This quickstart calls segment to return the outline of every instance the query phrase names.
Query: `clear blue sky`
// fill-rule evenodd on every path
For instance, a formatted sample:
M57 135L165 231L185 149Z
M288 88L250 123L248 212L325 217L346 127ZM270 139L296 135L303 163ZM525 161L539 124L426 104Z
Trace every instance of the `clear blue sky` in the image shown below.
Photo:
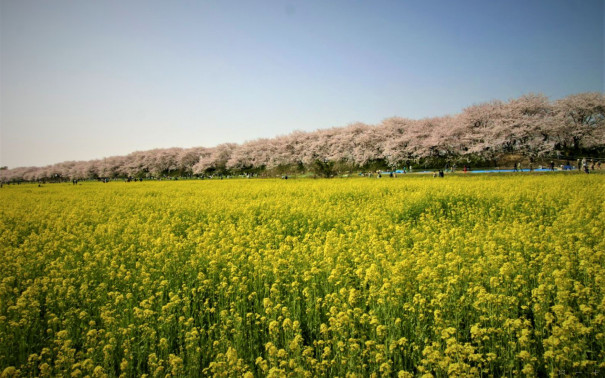
M0 90L0 164L11 167L48 164L69 160L86 160L160 147L207 146L286 134L294 131L343 126L356 121L373 124L393 116L419 118L456 113L470 105L495 99L507 100L530 92L543 93L553 99L580 92L604 91L604 9L603 0L493 1L174 1L0 0Z

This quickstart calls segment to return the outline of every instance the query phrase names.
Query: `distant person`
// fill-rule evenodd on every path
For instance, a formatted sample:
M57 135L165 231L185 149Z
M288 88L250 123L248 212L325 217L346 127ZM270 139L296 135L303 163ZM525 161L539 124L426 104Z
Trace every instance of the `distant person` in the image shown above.
M550 170L553 171L554 171L554 165L555 167L554 161L551 161L550 164Z
M444 171L443 170L439 170L439 177L443 178L444 176Z

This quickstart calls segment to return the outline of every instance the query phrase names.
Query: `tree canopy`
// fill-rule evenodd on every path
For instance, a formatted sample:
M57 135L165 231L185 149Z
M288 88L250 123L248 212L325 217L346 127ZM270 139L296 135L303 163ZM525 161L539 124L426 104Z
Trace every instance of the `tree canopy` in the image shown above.
M472 157L475 161L491 161L505 154L523 155L531 159L555 155L574 156L584 155L599 156L605 154L605 95L601 93L580 93L554 101L541 94L529 94L506 102L494 101L473 105L454 115L416 120L395 117L387 119L376 125L368 125L361 123L310 132L295 131L287 135L266 139L258 139L240 144L228 143L210 147L156 149L147 151L137 151L125 156L114 156L99 160L64 162L44 167L24 167L1 170L2 181L33 180L57 178L83 179L105 177L147 177L258 172L283 167L314 171L340 164L351 169L363 169L375 163L390 167L415 161L455 161Z

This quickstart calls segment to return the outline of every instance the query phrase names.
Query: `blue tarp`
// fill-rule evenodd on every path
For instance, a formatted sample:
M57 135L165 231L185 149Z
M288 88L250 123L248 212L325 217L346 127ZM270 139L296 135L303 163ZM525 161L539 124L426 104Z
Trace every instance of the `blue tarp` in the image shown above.
M465 173L508 173L515 172L515 169L482 169L480 170L470 170ZM538 168L531 170L526 168L516 171L518 172L547 172L551 171L550 168ZM419 171L405 172L406 173L432 173L437 171L426 171ZM562 170L572 170L576 168L569 166L565 166ZM391 173L403 174L404 172L403 170L396 170ZM464 173L463 169L456 169L454 173ZM381 174L384 175L388 175L392 172L388 171L382 171ZM444 173L452 173L448 170L445 170ZM560 171L560 169L556 169L555 171Z
M510 172L515 172L515 170L513 169L503 169L497 170L493 169L495 170L472 170L467 172L470 173L494 173L505 172L503 173ZM552 170L549 168L540 168L538 169L532 169L534 170L526 169L520 169L516 172L548 172ZM462 172L460 170L456 172Z

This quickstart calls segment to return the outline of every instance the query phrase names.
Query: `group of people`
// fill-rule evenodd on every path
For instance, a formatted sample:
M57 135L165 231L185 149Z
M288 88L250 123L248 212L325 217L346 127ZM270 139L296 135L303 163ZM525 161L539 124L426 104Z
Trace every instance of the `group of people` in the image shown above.
M581 159L577 159L577 167L578 171L582 171L588 174L596 169L601 170L601 161L592 159L590 161L585 158ZM573 167L568 159L565 165L560 166L562 170L572 170Z
M587 175L590 171L594 171L595 169L595 165L600 171L601 167L601 161L599 161L595 162L593 158L592 160L591 158L590 165L586 158L581 159L583 160L578 159L577 162L578 166L578 170L582 169Z
M577 159L577 168L579 172L583 172L588 173L597 169L601 170L601 161L595 161L593 158L589 161L585 158L581 159ZM562 170L573 170L573 167L568 159L565 165L561 165L560 168ZM514 162L513 172L518 172L522 171L520 162ZM551 160L547 168L551 171L555 172L555 162ZM530 163L529 168L530 172L534 170L533 164ZM539 169L542 169L542 166L539 166Z

